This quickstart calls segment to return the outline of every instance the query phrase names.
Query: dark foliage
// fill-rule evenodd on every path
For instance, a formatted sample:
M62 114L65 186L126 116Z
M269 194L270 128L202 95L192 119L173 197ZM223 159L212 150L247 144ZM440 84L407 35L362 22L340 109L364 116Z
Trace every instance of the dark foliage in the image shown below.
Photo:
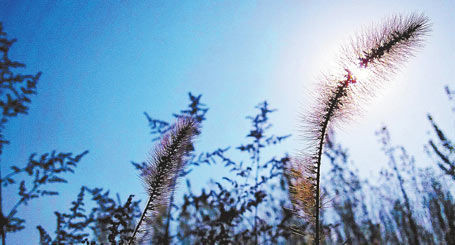
M312 243L309 225L296 218L295 214L287 209L291 205L286 192L287 184L282 172L289 159L286 155L265 160L263 156L272 145L280 143L289 136L276 137L268 133L271 125L268 121L272 111L266 102L259 104L257 115L248 118L253 126L246 135L248 141L236 147L221 147L213 151L193 154L191 169L203 164L210 165L221 165L227 170L225 176L211 182L209 186L198 193L191 190L191 183L187 181L188 191L184 194L183 203L177 205L173 203L171 208L162 213L161 222L154 227L152 243L219 244L273 244L277 243L308 244ZM455 204L452 194L453 182L429 168L417 168L413 159L402 146L393 145L388 131L386 126L377 132L384 153L389 160L388 167L382 170L378 182L372 183L361 179L351 164L347 150L337 144L333 135L328 136L324 156L331 165L329 172L323 174L323 192L324 200L321 213L321 240L328 244L453 244L452 238L455 233ZM140 215L139 205L130 198L126 203L116 202L100 189L89 189L84 186L68 213L56 213L57 219L56 237L52 238L42 227L38 227L42 244L80 243L103 244L122 244L127 240L134 225L134 219ZM84 193L91 193L93 209L88 209L84 200ZM231 152L231 148L236 149L240 154L246 154L248 161L234 160L240 155ZM94 235L90 237L90 229Z
M17 185L18 191L18 200L9 212L4 217L2 224L5 224L5 232L14 232L22 230L24 227L25 220L17 216L17 210L22 205L27 205L30 200L45 196L51 196L58 195L58 192L47 188L47 184L58 183L66 183L67 181L63 178L62 174L69 172L73 173L77 164L87 152L87 151L73 157L71 153L58 153L53 152L44 154L37 158L35 153L31 155L28 162L25 167L21 168L14 166L11 167L12 171L3 177L0 181L3 187L8 187L12 185ZM23 180L19 181L15 179L21 174L26 176Z
M325 138L328 132L344 122L348 121L359 112L365 102L371 99L383 82L388 81L391 75L398 70L401 63L414 54L416 48L421 47L424 39L430 30L429 19L422 14L411 14L407 16L398 15L386 19L382 25L363 32L351 40L351 43L343 48L343 54L335 68L329 73L321 77L319 84L315 91L314 101L309 110L307 108L301 124L304 132L306 147L300 150L298 158L290 169L286 169L288 176L293 176L289 185L292 193L291 200L295 209L309 217L314 226L315 244L319 244L321 231L320 227L321 187L321 162L324 151ZM369 74L359 80L355 77L362 73ZM308 199L313 199L313 203L309 203ZM295 172L301 172L300 176Z
M55 196L59 193L48 188L48 184L59 183L66 183L63 174L67 172L73 173L78 163L87 151L75 156L71 153L58 153L53 151L50 153L46 153L39 156L35 153L31 154L27 164L23 167L15 165L11 166L11 172L2 177L0 170L0 228L2 239L2 244L6 244L6 234L9 232L16 232L25 228L25 220L18 215L18 208L22 205L27 205L30 200L45 196ZM17 41L14 39L8 39L0 22L0 105L2 112L0 123L0 155L3 153L4 145L10 142L4 136L4 132L5 126L9 119L17 116L21 114L27 114L31 100L30 96L37 93L36 86L41 73L33 75L16 73L16 69L25 67L25 65L19 62L11 60L8 54L12 45ZM18 191L17 201L9 211L4 211L2 205L3 201L2 188L15 186L13 185L17 185ZM25 177L21 180L16 179L21 175ZM12 201L14 197L9 197Z
M172 212L167 213L166 223L161 228L155 226L155 243L169 243L173 238L192 243L196 242L211 243L248 242L253 239L258 242L276 242L289 232L284 224L292 216L283 207L286 202L285 184L282 174L283 165L290 159L285 155L279 158L275 157L265 161L261 157L262 151L268 147L280 143L290 135L279 136L268 135L268 131L272 125L269 122L269 114L276 110L270 109L266 101L257 106L258 114L247 118L252 122L252 128L247 135L248 142L235 148L241 153L247 154L250 160L249 164L234 160L227 154L231 147L221 147L212 151L195 154L189 164L194 167L204 164L222 164L230 174L217 181L212 181L213 189L208 192L202 190L200 194L196 194L191 191L189 182L187 180L188 193L184 195L184 201L181 206L171 205ZM190 101L189 108L173 116L192 116L201 121L205 120L205 114L208 110L200 102L201 95L193 96L190 92L189 97ZM146 114L152 131L152 135L166 132L168 123L161 120L153 119ZM169 224L171 220L179 227L174 235L169 235ZM136 169L141 169L143 164L133 163ZM159 230L163 235L159 235Z
M190 101L187 109L181 110L180 113L174 114L172 115L176 118L183 117L193 117L196 121L196 122L200 123L206 119L205 116L208 110L204 104L200 102L202 95L195 96L191 93L188 94ZM171 123L161 120L152 118L147 112L143 112L148 122L149 126L151 130L152 141L159 140L162 135L163 135L171 129Z
M356 172L350 165L347 151L330 139L326 147L326 154L332 166L330 171L326 176L328 184L324 188L327 195L331 197L330 205L324 210L325 242L329 244L337 244L341 243L358 244L454 244L453 236L455 203L452 196L454 184L430 168L417 168L413 157L409 155L404 147L392 145L388 130L384 127L377 132L384 152L389 160L388 167L381 171L379 181L373 184L361 179Z
M119 198L117 202L109 196L109 191L104 191L100 188L96 188L90 189L83 186L75 201L71 202L71 207L68 213L55 212L57 220L57 226L55 230L56 237L52 239L42 226L37 227L40 234L40 238L41 244L79 244L83 243L92 244L127 244L134 229L134 219L140 217L139 201L133 201L132 194L123 205ZM92 204L92 208L88 209L84 198L87 193L91 195ZM90 229L94 236L90 236Z
M434 120L432 116L429 113L428 118L432 126L437 137L436 141L432 140L429 141L429 145L432 151L436 156L438 163L438 165L444 173L450 176L455 180L455 143L449 138L447 136ZM454 97L455 91L450 90L448 86L445 89L450 101L455 101ZM455 107L453 109L455 112Z
M337 144L332 133L328 138L324 156L330 163L330 171L324 173L321 218L321 240L328 244L453 244L455 203L452 196L453 184L430 168L417 168L413 157L408 154L405 147L393 145L388 131L386 126L377 132L382 150L389 160L388 167L382 170L378 180L372 183L359 177L357 172L350 163L348 151ZM267 244L284 243L309 244L313 243L309 224L301 221L288 209L290 202L286 193L287 185L281 169L290 159L286 156L263 162L262 156L271 144L278 144L288 136L280 137L268 136L267 131L270 127L269 116L272 111L265 102L257 106L258 114L248 118L252 123L252 128L247 135L248 142L240 145L234 149L249 156L250 162L237 161L231 157L231 147L221 147L211 152L195 154L192 165L196 167L202 164L215 165L222 165L229 170L220 180L214 180L198 194L191 189L191 183L187 181L188 190L181 205L172 205L173 212L163 213L163 224L154 228L166 234L166 220L170 220L176 234L168 234L168 238L159 235L155 237L154 243L250 244L263 243Z
M160 141L155 147L152 157L148 159L148 164L143 168L141 176L145 184L148 195L148 200L145 208L140 218L132 236L131 244L135 241L148 239L146 237L137 238L143 234L149 234L150 226L156 222L159 218L161 209L167 209L170 196L174 194L174 189L180 176L188 161L188 157L194 148L192 142L199 131L199 124L193 117L180 117L168 132L162 137Z
M386 126L377 132L381 148L388 160L388 166L381 171L377 181L367 181L359 176L350 159L347 149L336 143L334 135L330 134L326 142L324 156L331 167L322 177L321 241L326 244L455 244L455 201L453 197L455 174L455 155L453 139L436 122L435 118L428 116L436 137L428 142L429 152L440 169L416 167L414 158L407 152L405 147L393 144ZM266 101L256 106L257 114L246 118L251 122L251 128L246 135L246 142L233 146L214 147L211 151L192 153L187 168L181 173L182 177L201 165L225 168L226 174L210 182L208 186L200 191L193 191L188 180L182 203L175 204L171 193L170 207L161 212L159 221L153 229L153 244L310 244L313 230L308 223L299 219L290 209L287 181L282 170L289 162L289 157L285 154L273 157L269 156L270 151L289 137L289 135L277 136L270 134L270 117L275 110L271 109ZM123 203L117 194L117 201L110 196L110 192L99 188L83 187L66 212L55 212L57 223L54 234L49 234L42 225L37 227L41 244L125 244L130 240L136 220L141 216L139 201L133 201L132 195ZM18 211L20 206L40 197L58 195L50 186L55 183L66 183L64 173L73 172L86 151L80 154L50 152L42 155L32 154L25 166L11 166L11 172L0 178L0 188L18 187L17 204L7 213L0 208L1 231L4 245L7 232L21 231L26 223ZM14 69L26 66L9 59L8 52L15 40L8 40L0 24L1 79L0 83L2 114L0 121L0 156L7 141L3 136L3 131L10 118L27 113L31 95L36 94L36 84L40 75L23 75L14 73ZM201 95L195 96L189 93L190 105L173 117L190 116L200 123L206 120L207 107L201 103ZM155 119L145 112L151 131L152 139L156 140L171 129L171 124L163 120ZM379 56L395 41L391 39L364 59ZM446 91L450 101L454 100L455 92L447 87ZM132 162L133 166L140 171L147 164Z
M3 132L6 123L10 118L18 116L20 114L27 114L31 100L30 96L36 93L36 85L41 74L40 72L34 75L28 74L25 75L15 72L15 69L26 67L23 63L11 60L8 54L9 50L16 41L16 39L8 39L6 34L3 30L2 22L0 24L0 92L0 106L2 110L2 113L0 121L0 154L2 154L4 144L8 144L8 140L4 138Z

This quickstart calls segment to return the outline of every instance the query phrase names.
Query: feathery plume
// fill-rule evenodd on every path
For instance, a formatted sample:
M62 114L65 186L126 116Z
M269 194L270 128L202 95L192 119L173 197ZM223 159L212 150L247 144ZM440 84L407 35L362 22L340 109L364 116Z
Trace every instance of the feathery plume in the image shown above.
M152 158L148 160L148 164L144 169L141 175L143 179L149 198L145 208L130 241L130 245L137 240L136 233L149 234L150 232L146 230L147 226L154 223L154 220L161 209L166 207L170 197L176 184L177 179L185 166L189 152L193 149L192 140L199 130L197 121L190 117L180 117L168 132L164 135L159 143L154 150ZM145 239L142 236L141 240Z
M307 164L311 162L295 158L291 160L290 165L285 173L285 176L288 182L289 186L289 195L297 212L298 216L307 218L311 223L315 222L315 194L316 192L314 183L313 185L312 175L307 174L312 171L311 170L310 166Z
M364 32L353 39L350 44L342 48L343 54L338 62L338 68L332 74L323 76L318 88L315 102L309 113L305 113L304 125L305 135L308 144L296 163L286 168L288 176L292 176L289 186L292 200L295 209L305 213L309 216L315 227L315 242L319 245L320 176L320 165L327 132L341 122L350 120L355 113L359 111L362 105L374 95L383 82L390 79L390 75L397 71L401 64L414 54L417 48L422 47L424 38L430 30L429 20L425 15L412 14L406 17L400 16L394 16L386 20L379 28ZM302 199L306 198L313 198L312 201ZM308 208L311 204L314 208Z

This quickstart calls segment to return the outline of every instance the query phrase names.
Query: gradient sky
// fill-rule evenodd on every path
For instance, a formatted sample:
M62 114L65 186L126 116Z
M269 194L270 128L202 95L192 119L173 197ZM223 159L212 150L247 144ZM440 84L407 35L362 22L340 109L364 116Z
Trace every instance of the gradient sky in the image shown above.
M146 121L142 113L146 111L155 118L172 119L171 113L178 111L187 105L187 92L203 95L202 99L210 109L196 146L201 150L209 150L216 146L238 145L246 134L250 124L244 117L254 112L254 105L266 99L278 112L272 114L273 131L279 134L293 133L294 137L275 152L296 152L299 147L299 113L306 107L311 89L325 64L335 57L338 49L352 34L392 14L401 13L422 12L431 18L433 32L426 43L426 47L410 60L357 120L338 131L338 138L347 148L364 178L373 175L386 163L373 132L383 125L388 125L395 143L406 145L410 153L415 155L419 165L424 166L428 159L423 152L423 146L432 134L425 114L432 113L436 121L451 135L455 135L455 127L447 98L443 90L445 85L455 85L452 73L455 66L455 36L453 30L455 23L455 1L277 1L72 1L16 1L0 0L0 19L9 37L19 39L10 52L10 57L27 65L26 73L44 72L38 84L38 95L33 97L29 115L12 119L6 129L6 137L11 141L2 157L2 172L6 173L12 164L23 166L31 152L44 153L53 150L78 153L87 149L91 151L81 162L74 175L67 176L69 183L56 187L62 195L34 201L18 210L27 221L25 230L8 236L8 244L35 244L39 236L35 226L41 224L53 235L55 224L54 210L66 211L69 203L75 199L81 185L106 188L120 193L123 200L130 194L145 200L145 194L136 171L129 165L131 160L142 161L153 146ZM218 176L220 168L197 168L190 176L197 190L211 178ZM13 204L16 188L4 193L6 211Z

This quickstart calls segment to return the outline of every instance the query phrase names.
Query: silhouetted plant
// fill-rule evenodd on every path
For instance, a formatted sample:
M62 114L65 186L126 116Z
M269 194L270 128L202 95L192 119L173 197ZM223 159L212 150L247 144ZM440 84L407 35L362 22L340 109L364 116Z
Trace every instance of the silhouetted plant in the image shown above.
M324 179L324 191L332 199L331 204L323 213L323 241L328 244L336 243L361 244L453 244L453 239L449 238L453 233L450 227L454 227L453 211L455 208L451 192L454 186L429 168L417 168L414 163L414 158L408 154L404 147L392 144L388 130L385 126L377 134L380 140L382 149L389 160L388 167L381 170L380 180L373 184L361 179L349 163L349 156L346 150L334 142L333 136L327 139L325 155L332 166Z
M182 110L177 114L173 114L175 118L186 117L192 117L196 122L200 123L205 120L205 115L208 110L204 104L200 102L202 95L195 96L191 93L188 93L189 98L190 102L187 109ZM151 136L153 137L152 141L156 141L160 139L164 134L170 130L172 125L168 122L161 120L152 118L147 112L144 112L149 125ZM136 168L141 169L140 166ZM132 164L137 166L134 163Z
M407 243L419 244L418 233L417 225L413 216L412 217L411 201L405 187L405 181L401 173L398 168L397 161L395 157L396 152L398 151L400 155L399 156L404 165L408 165L412 164L411 167L414 167L413 160L407 153L404 147L395 147L390 144L390 137L389 132L385 126L379 131L377 133L380 137L382 149L389 159L389 164L392 169L394 174L398 181L399 189L401 193L401 198L399 198L404 200L397 203L405 208L401 211L404 216L402 218L403 222L404 230L408 238Z
M329 205L321 216L327 220L322 223L323 230L322 237L323 240L330 240L330 233L336 233L336 243L361 244L366 244L367 241L374 243L376 239L374 231L369 234L364 234L365 228L363 224L358 224L357 220L368 212L367 210L357 210L358 204L363 198L364 192L363 186L366 185L357 175L355 170L351 170L348 160L347 150L335 143L333 135L327 139L325 155L330 163L331 167L324 179L324 183L328 183L324 186L324 190L327 195L332 197ZM369 229L375 229L375 222L369 222ZM334 220L333 216L340 218L328 223L329 220Z
M109 196L109 191L104 191L100 188L94 188L92 189L82 186L76 200L72 202L71 208L69 213L54 212L57 218L57 224L55 232L56 236L53 240L42 226L37 227L40 234L40 238L41 244L80 244L84 243L91 244L127 244L134 230L134 219L140 217L141 214L139 206L139 201L132 201L132 194L123 205L118 196L117 202ZM87 192L91 195L91 199L94 204L90 210L84 199ZM94 234L93 239L90 239L90 231Z
M414 166L413 159L403 147L391 145L389 132L384 128L378 132L384 152L389 159L389 168L382 170L379 183L373 184L361 179L350 164L348 152L336 143L333 134L326 139L324 156L331 166L322 183L328 204L321 212L321 241L327 244L380 244L389 243L394 244L413 243L415 239L424 244L451 244L451 237L454 233L454 203L450 191L453 186L428 169L419 169ZM255 161L251 157L249 162L235 161L229 147L222 147L211 152L193 153L190 166L221 164L229 171L197 194L191 188L191 184L187 181L188 191L184 196L182 204L172 206L175 211L168 216L168 210L159 210L157 225L152 227L151 234L153 244L170 243L235 243L250 244L255 243L258 236L258 243L273 244L279 243L310 244L313 232L308 224L296 218L294 213L286 208L290 203L286 194L287 182L282 170L290 162L288 157L273 158L269 161L259 160L260 168L258 186L255 180ZM247 153L249 157L254 156L256 135L262 135L259 155L266 154L269 145L278 144L288 137L277 137L267 135L270 128L269 118L272 112L267 103L260 103L257 115L250 117L252 128L247 134L248 142L240 145L235 149ZM95 235L95 239L90 240L90 236L84 235L82 240L87 243L114 244L124 244L124 238L131 235L132 224L125 229L120 226L121 221L107 222L99 222L105 219L93 219L88 225ZM89 230L71 230L66 223L78 222L65 220L61 225L66 233L78 236L89 234ZM137 204L132 210L136 215L125 216L124 222L134 224L134 217L139 217L140 211ZM59 244L46 233L40 231L43 244ZM170 232L166 240L167 219L172 221L171 226L176 233ZM99 217L114 217L112 208ZM97 217L89 212L85 212L79 209L86 217ZM108 239L113 234L117 234L115 243ZM94 206L107 206L103 200ZM135 164L138 169L148 165ZM117 207L127 206L118 202ZM125 231L123 238L118 231ZM254 214L258 206L258 216ZM70 211L66 217L72 216ZM253 222L256 217L258 222ZM109 210L103 208L97 210Z
M147 203L140 219L132 236L130 244L140 239L136 237L137 232L147 234L147 230L152 227L160 208L166 207L170 197L173 193L177 179L184 168L187 161L188 153L193 149L192 141L195 135L198 131L198 123L191 117L182 117L178 119L176 124L172 126L162 138L159 144L156 146L153 157L142 171L142 175L149 197ZM145 238L139 238L142 240Z
M25 220L19 216L18 210L21 205L27 205L30 200L45 196L51 196L58 195L58 192L48 189L47 185L53 183L67 183L62 174L68 172L73 172L78 163L87 151L75 156L71 153L57 153L53 151L50 153L46 153L39 156L35 153L31 154L25 167L17 166L11 166L11 172L2 177L0 166L0 229L2 240L2 244L6 244L6 234L9 232L16 232L22 230L25 226ZM2 111L0 122L0 155L3 153L4 145L10 143L4 136L4 132L5 126L9 119L17 116L21 114L27 114L31 100L30 96L37 93L36 89L36 85L40 77L41 73L33 75L16 73L14 69L23 68L26 66L19 62L11 60L8 54L11 47L16 41L16 39L9 39L3 29L2 23L0 23L0 104ZM17 201L10 210L5 212L2 205L3 201L2 190L3 187L8 187L18 185L18 194ZM18 182L17 177L25 174L26 177ZM11 201L14 197L9 197Z
M443 130L439 127L430 114L428 114L428 118L430 122L437 137L438 143L432 140L428 141L432 151L436 156L438 160L438 165L447 175L451 176L455 181L455 143L451 139L447 137ZM447 85L446 92L450 100L453 100L455 93L455 91L451 91Z
M74 172L74 170L80 160L87 152L84 152L74 157L73 157L71 153L57 153L53 152L49 154L47 152L36 159L36 154L32 154L29 159L29 161L25 167L21 168L15 166L11 166L12 172L4 176L1 180L3 187L18 184L18 200L11 209L4 217L4 223L1 224L5 226L5 232L15 232L24 228L25 220L17 216L18 208L22 205L27 205L30 200L44 196L51 196L58 195L58 192L48 189L46 185L53 183L64 183L68 182L61 175L67 172ZM26 175L25 179L18 182L15 178L19 175Z
M260 156L264 148L271 145L280 143L289 136L267 136L267 131L271 126L268 120L269 114L274 111L270 109L266 101L256 107L259 111L257 115L249 117L253 127L246 137L252 139L249 143L238 146L237 150L248 154L251 161L250 165L235 161L226 155L231 147L222 147L212 151L194 154L188 165L194 167L204 164L223 164L233 176L225 176L221 181L213 182L215 189L206 194L204 189L200 195L196 195L189 188L189 193L184 195L184 202L181 207L171 206L180 212L175 216L169 215L169 220L178 220L177 227L179 240L190 242L214 242L239 241L250 242L258 237L273 233L273 236L265 236L274 240L283 239L283 234L288 233L286 221L291 218L291 214L281 207L286 201L284 189L285 182L282 175L282 168L288 160L287 156L279 158L273 158L268 161L263 161ZM189 94L190 102L189 108L174 116L193 116L198 115L199 120L204 120L207 109L200 104L200 96ZM168 132L163 126L159 131L160 125L170 125L165 121L154 119L147 117L153 133ZM274 225L270 224L270 218L265 220L256 213L256 208L258 213L265 212L270 216L276 216ZM268 184L272 183L272 187L276 195L269 194ZM144 164L132 163L138 169L143 168ZM154 242L170 241L161 239L154 236ZM278 203L273 203L277 197L281 199ZM282 190L281 194L276 192L277 188ZM246 222L251 219L250 225ZM262 212L259 205L263 206Z
M8 140L4 138L3 133L6 124L10 118L18 116L20 114L27 114L31 100L30 96L36 93L36 85L41 75L40 72L34 75L28 74L24 75L19 73L15 73L13 69L21 68L25 68L25 64L11 60L8 54L11 47L18 40L14 39L8 39L7 35L3 30L3 25L0 23L0 82L1 97L0 98L0 106L2 110L2 113L0 121L0 156L2 153L4 144L8 144Z
M363 33L359 36L348 46L344 48L344 55L339 62L341 66L332 74L324 76L320 83L315 103L311 111L305 115L304 122L308 144L307 148L302 152L301 157L288 169L289 175L294 179L290 182L291 198L297 211L305 213L314 222L315 230L315 243L319 245L320 235L320 210L321 206L320 191L320 169L326 133L336 125L351 118L359 108L362 102L369 99L376 91L382 81L387 80L390 74L396 71L400 64L413 54L414 49L421 46L424 37L429 31L428 17L413 14L407 17L397 16L390 18L378 29ZM356 76L365 73L369 75L357 78ZM299 171L303 171L300 177L295 173ZM314 202L307 199L314 199ZM314 204L314 208L309 207Z
M160 210L161 212L156 222L161 222L161 225L155 223L153 234L153 238L156 242L163 243L169 243L170 239L169 233L170 225L172 217L171 213L176 207L174 204L174 188L170 195L169 206L167 210ZM190 101L187 108L182 110L178 113L172 115L177 119L183 117L192 117L199 125L206 119L205 116L208 110L208 109L201 101L202 94L196 96L191 93L188 93L188 97ZM147 112L143 112L146 118L151 131L152 141L157 141L166 133L171 129L171 124L163 120L152 118ZM203 161L192 161L196 158L200 159L204 158L203 153L200 153L198 157L193 152L194 147L191 143L190 151L188 153L189 160L187 164L187 168L182 170L179 177L183 177L192 171L192 167L198 166ZM147 162L131 162L134 168L140 171L140 175L143 176L143 169L147 166ZM194 134L199 134L199 128ZM205 164L210 164L207 160Z
M392 144L390 134L386 126L377 132L383 151L388 160L388 166L381 171L377 182L363 180L351 163L347 149L336 143L332 128L338 123L350 118L359 108L360 101L368 100L383 80L389 79L390 72L396 71L396 65L411 55L414 48L420 46L428 30L428 20L424 16L391 17L380 29L360 36L344 50L339 73L324 77L320 95L306 126L311 140L310 147L303 157L290 160L286 154L276 157L267 158L271 146L281 144L289 135L278 136L270 135L270 116L274 111L266 101L257 105L257 114L246 118L251 121L251 128L246 135L247 142L234 147L224 146L197 153L190 139L200 133L199 125L206 119L207 107L201 103L201 95L189 94L190 103L187 108L174 115L180 123L175 126L168 122L152 118L149 114L144 113L149 124L153 141L162 140L153 164L132 162L133 166L140 171L150 195L145 211L141 212L138 201L133 201L132 195L124 202L111 198L108 191L83 186L67 212L55 212L58 224L52 237L42 226L38 226L41 244L120 244L133 243L136 220L150 214L148 225L136 242L149 237L153 244L183 243L188 244L305 244L322 242L328 244L455 244L455 204L453 196L455 173L453 142L432 117L428 116L437 138L429 142L430 150L435 156L442 173L430 168L417 168L414 159L403 146ZM1 213L3 244L7 233L23 229L24 221L17 212L18 207L37 197L58 194L47 187L49 183L67 182L61 174L73 171L86 152L76 155L54 152L39 156L33 153L25 167L13 166L11 172L0 179L2 188L17 184L19 190L17 204L8 214ZM13 75L11 69L24 66L9 60L7 53L14 40L7 39L0 26L2 61L2 101L3 114L0 124L0 155L6 140L1 136L7 119L27 112L30 95L36 93L36 85L39 75ZM200 165L218 165L227 170L199 192L192 191L190 180L186 180L188 189L181 203L174 203L174 189L177 178L183 177ZM323 160L331 167L326 174L321 175L320 165ZM368 70L370 78L360 76L361 70ZM455 93L447 87L446 91L451 101ZM25 175L24 180L18 180L19 175Z
M250 163L238 162L227 156L227 148L220 148L212 153L205 153L207 158L202 160L213 163L224 164L231 174L225 176L219 181L213 181L213 189L208 192L202 190L201 194L194 194L189 187L189 193L184 195L184 200L177 218L180 222L177 235L180 240L188 242L217 243L276 243L292 232L288 230L286 222L291 216L282 208L286 205L285 184L282 173L283 166L290 160L286 155L279 158L273 157L267 161L262 160L261 156L263 151L269 146L280 143L290 135L281 136L267 135L267 131L271 127L268 116L272 111L266 101L257 106L258 114L249 118L252 123L252 129L246 136L252 140L248 143L239 145L236 149L249 155Z

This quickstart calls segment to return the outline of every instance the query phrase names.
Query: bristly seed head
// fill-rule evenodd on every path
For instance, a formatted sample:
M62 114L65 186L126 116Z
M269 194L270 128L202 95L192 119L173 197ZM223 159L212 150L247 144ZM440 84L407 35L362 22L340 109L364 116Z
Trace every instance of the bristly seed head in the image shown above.
M150 209L154 210L157 205L162 205L166 204L168 195L174 187L173 184L183 169L186 162L189 151L192 147L192 140L198 130L198 124L192 117L181 117L168 133L165 134L155 149L152 158L148 160L148 166L144 169L142 174L149 196L156 199L151 205Z
M430 31L429 18L421 14L411 14L406 16L395 15L385 20L379 28L368 30L354 38L351 47L346 48L345 58L348 62L344 64L347 68L355 66L364 69L369 68L379 79L387 79L387 77L397 71L397 68L411 56L417 48L423 46L424 39Z
M397 71L398 67L412 55L416 49L422 46L425 37L430 30L429 20L425 15L412 14L406 17L395 16L388 19L377 29L370 30L359 35L347 46L343 47L343 55L338 63L340 67L331 74L323 77L316 93L316 101L310 111L304 114L304 129L307 139L307 148L301 152L300 160L296 161L294 165L285 169L289 184L289 190L294 207L306 214L315 225L316 229L316 239L319 238L320 176L320 167L326 133L338 123L351 119L354 114L361 109L364 101L368 101L376 92L382 82L389 79L390 75Z
M155 148L152 154L152 158L148 160L148 164L143 170L142 176L144 184L149 196L149 200L144 211L145 222L141 226L142 218L139 222L135 232L143 232L147 234L146 229L153 223L161 208L165 207L169 201L170 196L173 192L178 178L184 168L189 154L193 150L192 140L199 131L199 126L197 121L191 117L180 117L168 132L163 136L161 140ZM133 234L133 239L136 239Z

